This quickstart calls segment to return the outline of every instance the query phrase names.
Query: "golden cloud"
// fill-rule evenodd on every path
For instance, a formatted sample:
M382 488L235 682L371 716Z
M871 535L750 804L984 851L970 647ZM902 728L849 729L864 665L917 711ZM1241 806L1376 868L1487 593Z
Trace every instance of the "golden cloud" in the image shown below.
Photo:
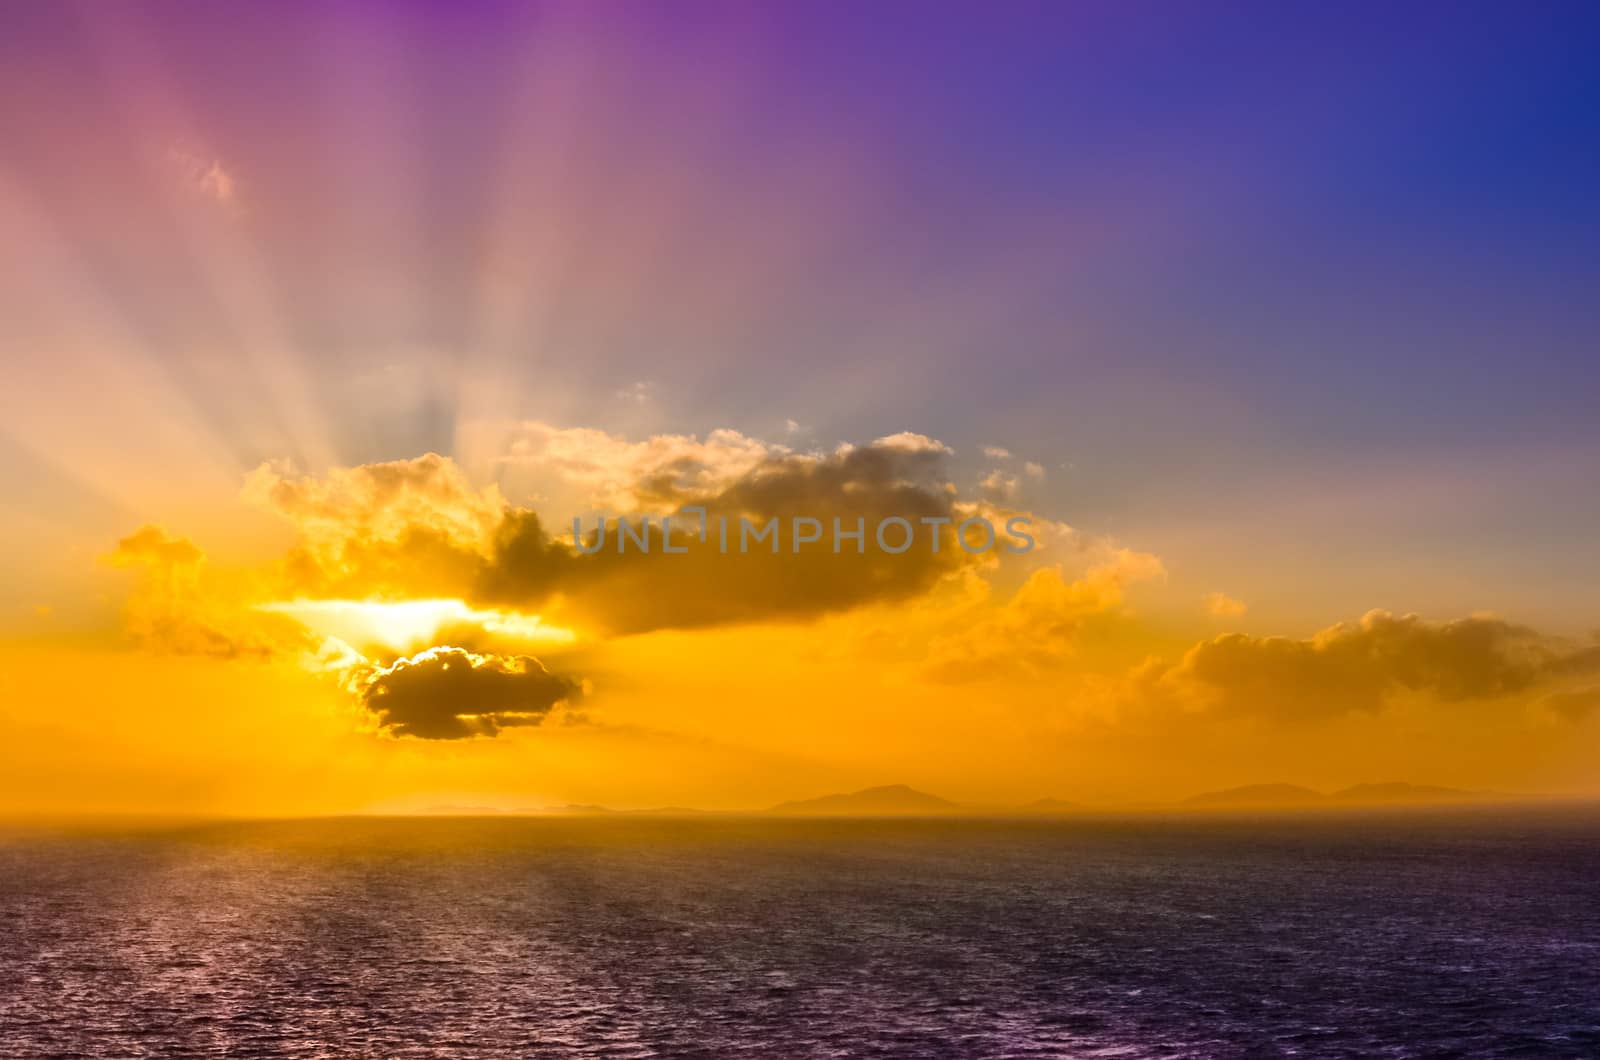
M432 739L494 736L506 728L535 724L578 689L577 678L553 674L527 651L570 653L609 635L806 619L915 598L948 579L994 567L995 554L976 554L957 534L961 520L977 517L1003 522L1017 513L959 499L948 474L949 447L911 431L827 452L798 453L729 432L714 432L703 441L671 435L631 444L602 433L553 430L526 433L515 459L546 459L561 475L607 496L673 513L670 533L658 518L642 533L649 547L620 548L615 525L603 546L593 529L582 546L553 534L535 511L509 503L496 486L477 486L452 459L437 454L302 475L282 464L266 463L247 476L244 497L289 522L295 536L286 554L252 582L253 594L204 572L204 554L193 543L148 526L121 542L111 562L144 571L128 609L128 630L149 649L215 656L300 654L310 668L336 674L386 733ZM1012 604L1010 625L1046 641L1057 635L1061 616L1047 615L1048 582L1034 582ZM714 527L783 526L781 542L725 550ZM1117 576L1096 574L1054 606L1095 607ZM885 521L896 521L919 540L916 548L892 548L874 532ZM1057 539L1066 528L1040 521L1040 536ZM803 542L793 528L803 523L817 535ZM1017 539L995 536L994 548Z
M531 468L579 489L595 507L613 512L670 511L683 504L714 495L770 459L790 452L786 447L767 443L729 429L712 430L703 440L692 436L664 434L636 442L592 428L562 428L534 420L520 424L501 463L509 466Z
M295 476L282 464L264 464L247 477L244 498L284 517L296 528L297 541L282 565L282 577L289 594L338 598L456 596L478 575L509 508L497 487L475 488L450 458L428 454L414 459L332 469L324 476Z
M1235 618L1244 615L1248 610L1248 606L1245 602L1220 591L1215 591L1207 594L1204 600L1204 607L1207 614L1214 617L1225 618Z
M669 437L643 449L593 447L600 456L581 470L608 491L678 511L691 505L705 508L707 523L813 520L830 533L807 546L723 551L719 541L700 537L697 514L680 516L671 543L685 552L668 556L658 523L648 531L649 550L619 548L616 533L589 554L552 535L535 512L508 504L495 488L475 489L451 459L436 455L334 471L323 477L294 477L278 466L265 465L250 476L246 494L293 523L299 538L281 567L282 596L345 599L447 597L522 610L554 607L597 630L618 633L809 617L923 593L945 575L979 561L957 543L954 527L961 510L944 474L948 447L919 435L904 434L823 454L801 454L752 445L730 432L717 432L704 444ZM898 554L881 548L871 529L890 517L907 520L924 535L924 545ZM834 548L834 522L845 530L868 527L861 547Z
M314 641L302 625L285 617L253 612L240 603L238 587L207 575L204 552L192 542L151 524L122 539L105 560L114 567L137 569L141 574L124 607L125 631L144 649L163 654L201 655L222 658L252 657L263 658L314 650Z
M1151 700L1220 713L1307 719L1381 710L1398 692L1420 693L1444 703L1503 699L1564 677L1600 670L1600 648L1563 641L1494 617L1476 616L1440 623L1374 609L1354 625L1336 624L1307 639L1229 634L1196 644L1177 664L1149 663L1136 677L1139 693Z
M1003 606L982 611L977 618L962 621L934 640L923 673L940 682L959 683L1003 677L1032 677L1059 667L1072 654L1075 640L1084 622L1094 616L1108 614L1122 605L1127 585L1165 577L1165 568L1154 555L1121 549L1077 579L1068 582L1059 566L1036 570Z

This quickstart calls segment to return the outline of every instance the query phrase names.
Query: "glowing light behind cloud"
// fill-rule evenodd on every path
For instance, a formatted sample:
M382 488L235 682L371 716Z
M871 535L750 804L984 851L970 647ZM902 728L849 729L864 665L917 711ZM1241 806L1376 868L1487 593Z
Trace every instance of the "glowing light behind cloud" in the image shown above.
M541 646L572 644L577 638L572 630L544 624L539 616L506 611L474 609L458 599L426 599L399 601L302 600L264 604L258 609L292 617L316 632L355 647L378 645L401 653L432 645L442 630L469 625L501 637Z

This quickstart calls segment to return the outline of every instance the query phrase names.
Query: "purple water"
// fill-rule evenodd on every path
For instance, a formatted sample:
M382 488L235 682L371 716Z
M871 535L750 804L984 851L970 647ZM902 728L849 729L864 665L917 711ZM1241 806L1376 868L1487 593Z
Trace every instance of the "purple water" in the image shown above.
M9 1057L1173 1057L1600 1057L1600 814L1573 811L1513 814L1049 822L576 819L358 819L88 831L9 830L0 835L0 1054Z

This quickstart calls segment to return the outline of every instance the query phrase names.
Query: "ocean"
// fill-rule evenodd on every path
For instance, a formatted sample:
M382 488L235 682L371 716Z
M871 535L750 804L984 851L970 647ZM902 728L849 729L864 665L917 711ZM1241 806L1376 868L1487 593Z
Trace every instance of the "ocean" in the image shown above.
M17 826L0 831L0 1056L13 1057L707 1058L754 1057L1600 1057L1600 812L1570 809L1345 816L1133 818L1066 820L818 820L599 818L369 818L56 829Z

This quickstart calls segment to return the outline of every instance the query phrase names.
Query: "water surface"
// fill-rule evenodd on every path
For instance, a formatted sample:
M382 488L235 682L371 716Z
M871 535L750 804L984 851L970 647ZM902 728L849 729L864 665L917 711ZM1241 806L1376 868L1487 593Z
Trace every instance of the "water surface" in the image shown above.
M1600 1056L1600 817L1589 811L1341 818L1060 821L797 821L605 819L365 819L192 825L154 830L7 830L0 840L0 1055L129 1057L1169 1057Z

